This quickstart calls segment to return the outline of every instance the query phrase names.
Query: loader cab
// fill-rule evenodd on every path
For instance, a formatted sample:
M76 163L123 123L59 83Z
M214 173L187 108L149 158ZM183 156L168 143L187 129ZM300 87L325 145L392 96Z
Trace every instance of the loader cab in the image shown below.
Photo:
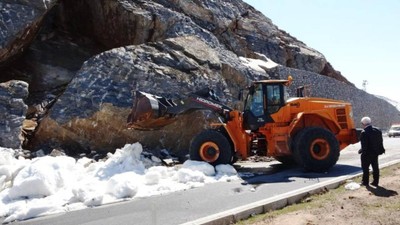
M264 80L255 82L249 87L247 96L245 100L244 110L243 114L244 124L243 124L245 129L254 131L263 126L267 123L273 123L274 121L271 115L279 111L280 108L285 105L286 97L286 91L285 87L288 81L289 80Z

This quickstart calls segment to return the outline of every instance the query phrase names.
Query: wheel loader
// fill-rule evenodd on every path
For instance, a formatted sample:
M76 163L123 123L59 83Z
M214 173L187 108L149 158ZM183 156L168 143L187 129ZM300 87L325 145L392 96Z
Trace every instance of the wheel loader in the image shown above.
M199 110L209 110L217 115L220 120L219 123L209 124L211 128L203 131L193 138L190 143L189 152L191 160L205 161L213 165L224 164L232 164L238 159L244 160L250 156L257 154L273 157L283 163L296 163L307 171L324 172L336 164L341 150L347 146L358 142L358 136L352 117L352 106L348 102L323 98L305 97L296 97L288 98L286 89L292 82L290 75L287 80L262 80L253 82L246 90L247 94L244 100L244 107L243 111L233 109L221 103L213 91L208 88L189 94L187 98L177 100L173 100L139 91L135 92L133 108L128 118L128 127L139 130L152 130L159 129L175 121L180 115ZM302 92L298 91L298 96L303 96Z

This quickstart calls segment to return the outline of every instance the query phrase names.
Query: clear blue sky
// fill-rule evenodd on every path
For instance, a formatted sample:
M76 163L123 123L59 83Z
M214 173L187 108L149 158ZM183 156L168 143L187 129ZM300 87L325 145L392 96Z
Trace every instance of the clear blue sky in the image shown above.
M272 20L273 23L310 47L322 53L335 69L339 71L351 82L361 89L363 80L367 80L366 89L368 93L386 96L400 103L400 0L312 0L244 0Z

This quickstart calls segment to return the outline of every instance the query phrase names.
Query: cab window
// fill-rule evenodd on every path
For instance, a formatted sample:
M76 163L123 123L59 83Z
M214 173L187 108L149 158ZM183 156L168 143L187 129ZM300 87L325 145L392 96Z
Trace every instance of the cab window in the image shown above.
M268 85L267 88L267 110L269 114L270 114L274 113L278 111L282 105L282 102L283 100L281 92L282 92L282 88L281 85L277 84L275 85Z
M258 85L254 85L254 88L249 95L247 101L246 110L248 110L252 112L254 116L260 116L264 115L264 98L262 86L261 84L256 84Z

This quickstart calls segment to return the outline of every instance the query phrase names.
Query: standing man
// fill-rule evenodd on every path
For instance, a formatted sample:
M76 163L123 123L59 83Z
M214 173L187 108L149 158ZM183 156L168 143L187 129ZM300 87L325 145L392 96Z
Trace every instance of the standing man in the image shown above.
M363 172L362 181L361 185L369 186L369 166L372 165L373 175L373 182L370 184L377 187L379 184L379 174L378 155L385 153L385 148L384 150L383 143L382 132L378 128L371 126L371 119L368 117L364 117L360 120L364 129L361 133L360 137L361 147L359 151L361 155L361 165Z

